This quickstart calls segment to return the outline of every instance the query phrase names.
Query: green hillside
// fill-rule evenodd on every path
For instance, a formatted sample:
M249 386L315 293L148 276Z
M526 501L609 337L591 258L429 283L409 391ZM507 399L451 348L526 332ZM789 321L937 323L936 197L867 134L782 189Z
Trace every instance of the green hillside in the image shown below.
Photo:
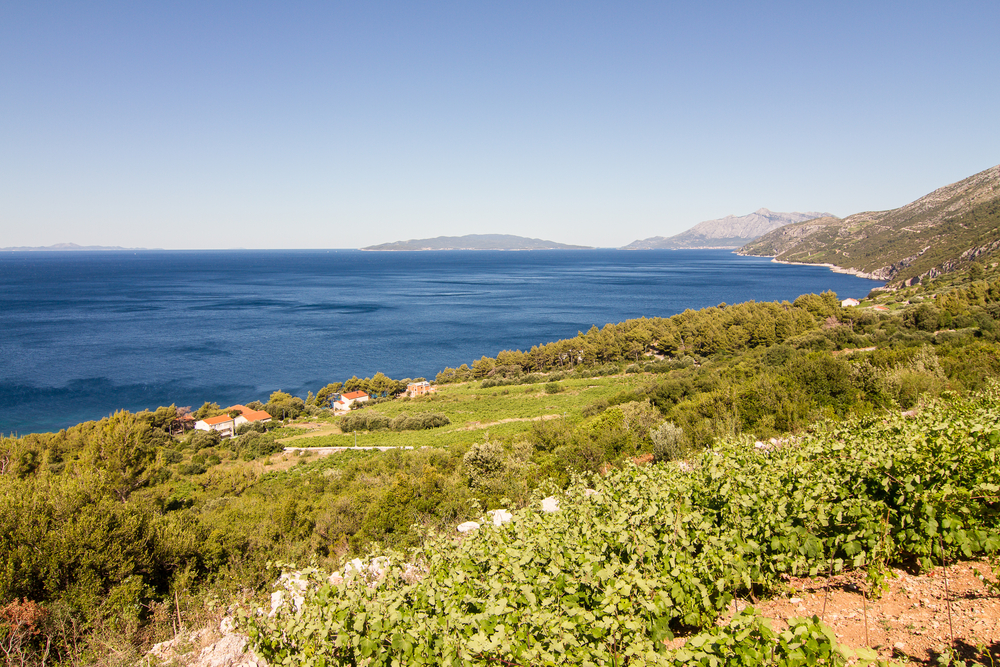
M726 439L686 462L640 468L630 464L605 476L575 480L567 489L547 488L559 502L558 511L542 512L538 501L515 513L510 524L494 526L484 517L484 526L460 541L433 534L412 554L387 553L332 580L319 571L294 572L286 591L304 596L297 609L290 601L279 604L274 615L252 614L245 622L265 659L292 665L340 664L695 665L844 665L852 658L817 621L802 620L785 636L773 637L749 610L722 629L713 625L737 597L772 594L783 589L783 576L865 569L875 585L886 575L887 563L913 557L926 566L941 562L940 542L967 556L1000 550L997 512L991 500L1000 488L1000 469L994 464L1000 452L1000 391L996 385L976 399L931 404L916 419L854 420L779 446L760 449L748 438ZM684 649L670 650L662 643L676 632L694 633Z
M135 664L149 644L173 637L180 625L194 627L239 598L250 608L267 603L279 561L340 571L349 559L382 554L466 562L474 552L449 551L456 524L501 507L515 512L518 539L540 540L548 527L580 546L565 555L601 567L581 575L573 562L523 591L524 581L490 574L490 591L480 590L478 563L466 572L473 608L442 596L438 603L494 634L524 625L523 643L441 634L441 657L454 650L507 660L512 646L543 661L545 655L606 656L610 646L657 651L655 637L710 632L720 604L745 587L766 596L782 572L807 570L832 554L846 568L868 568L912 557L933 560L926 525L909 526L903 515L950 517L945 550L952 560L993 548L974 531L997 529L995 516L976 505L951 510L951 494L994 482L980 474L976 457L994 450L968 450L962 431L970 424L993 433L992 382L1000 376L1000 269L979 266L976 272L957 272L844 308L834 294L804 295L794 302L724 305L664 318L630 320L522 351L505 351L438 374L436 394L413 399L381 398L342 417L323 407L335 383L302 399L275 391L267 409L293 416L273 428L222 439L201 431L170 435L176 407L116 415L53 433L0 438L0 611L0 640L21 636L16 664ZM880 477L863 477L867 496L838 481L819 508L804 508L819 481L855 478L861 459L830 460L831 431L881 460L923 466L920 490L878 490ZM562 518L541 519L531 510L541 495L579 496L582 480L614 502L573 505ZM639 553L643 540L661 540L667 516L685 518L688 549ZM534 630L545 624L546 586L574 612L564 638ZM481 533L461 549L493 549L510 562L515 547L498 533ZM720 485L730 475L734 484L760 486L744 513ZM850 494L853 527L818 526ZM765 459L745 442L789 439L806 449L777 449ZM406 636L379 635L387 626L362 633L367 641L405 651ZM535 559L559 543L521 553L523 571L552 566ZM618 549L610 525L626 525L640 546ZM319 454L319 447L350 447L356 444L400 449ZM396 382L379 377L347 380L344 386L395 387ZM913 445L911 434L931 431L946 426L947 438ZM931 444L955 459L945 465L922 453ZM757 510L788 495L789 514ZM902 410L916 410L920 421L912 429L896 419ZM777 472L767 485L754 476L765 462ZM745 632L765 638L766 630L747 618ZM396 604L371 588L371 605ZM770 524L738 523L753 515L773 518ZM785 481L801 473L801 495ZM445 622L439 611L427 611L427 623ZM699 472L685 477L677 461ZM879 445L907 451L876 453ZM581 619L594 627L581 635ZM609 617L612 598L620 613Z
M888 211L860 213L841 219L827 217L782 227L741 248L740 254L776 257L780 261L828 264L894 283L935 276L960 267L974 260L984 261L992 257L1000 246L1000 165L943 188L903 207Z

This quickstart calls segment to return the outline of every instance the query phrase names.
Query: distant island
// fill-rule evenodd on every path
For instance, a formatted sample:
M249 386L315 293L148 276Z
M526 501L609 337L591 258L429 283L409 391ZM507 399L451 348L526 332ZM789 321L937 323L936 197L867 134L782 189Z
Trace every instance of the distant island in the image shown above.
M136 250L145 250L145 248L128 248L117 246L83 246L73 243L59 243L55 245L31 247L25 246L0 248L0 251L113 251Z
M743 216L730 215L723 218L702 222L679 234L669 237L658 236L632 242L622 248L627 250L646 249L734 249L745 245L771 231L786 225L823 217L831 217L831 213L809 212L805 213L793 212L773 212L766 208L761 208L754 212Z
M427 239L414 239L370 246L360 249L368 251L411 251L434 250L535 250L558 249L590 249L590 246L573 245L506 234L470 234L462 236L443 236Z

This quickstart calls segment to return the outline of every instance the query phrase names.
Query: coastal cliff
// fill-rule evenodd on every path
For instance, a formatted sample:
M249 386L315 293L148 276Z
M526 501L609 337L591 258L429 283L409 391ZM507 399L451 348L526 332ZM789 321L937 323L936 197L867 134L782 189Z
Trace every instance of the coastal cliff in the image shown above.
M770 256L781 262L828 265L846 273L895 283L914 282L946 273L976 261L992 257L1000 247L1000 166L995 166L961 181L943 187L909 204L892 210L858 213L845 218L825 217L783 226L740 248L739 255Z

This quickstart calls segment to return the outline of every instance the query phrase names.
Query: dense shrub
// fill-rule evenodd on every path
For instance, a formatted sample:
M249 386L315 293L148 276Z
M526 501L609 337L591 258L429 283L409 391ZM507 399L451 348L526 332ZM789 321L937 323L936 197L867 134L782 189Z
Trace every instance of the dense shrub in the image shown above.
M172 449L164 449L161 454L163 462L166 464L171 464L179 462L183 459L183 455L179 451Z
M402 414L391 420L389 428L394 431L418 430L422 430L444 426L450 423L450 419L445 415L438 413L425 413L412 416Z
M481 383L481 388L489 388L501 386L511 386L536 384L550 380L550 375L545 375L533 373L525 375L518 375L511 377L496 376L484 379Z
M173 574L184 568L199 569L198 532L165 517L152 502L132 496L127 503L118 500L115 488L99 470L77 468L73 474L50 479L37 477L20 480L0 474L0 600L29 599L45 604L47 609L59 609L59 618L81 629L106 626L126 642L134 640L143 608L155 597L167 594ZM49 625L52 656L73 652L79 635L61 635ZM0 622L0 641L4 629Z
M490 480L503 475L506 470L506 463L507 455L502 443L494 441L487 441L480 444L473 444L463 457L463 464L468 474L470 486L474 488L486 484Z
M178 469L179 474L187 476L199 475L205 473L207 469L204 461L198 462L193 460L189 462L182 464Z
M340 418L340 427L343 432L389 430L397 431L420 430L440 427L449 424L450 420L446 415L438 413L423 413L411 416L404 414L391 418L381 413L370 410L350 412Z
M486 505L495 507L506 501L523 501L527 496L530 480L533 476L534 466L531 462L533 450L531 444L521 441L515 442L509 450L500 442L488 440L482 443L473 444L463 457L462 462L469 486Z
M666 373L670 371L691 367L696 363L693 357L687 355L681 356L683 357L658 360L641 363L632 364L627 367L625 372L630 374L643 373Z
M196 452L202 449L216 446L221 442L222 438L218 431L212 430L208 431L196 429L189 432L185 440L185 448Z
M294 419L301 415L305 408L304 400L298 397L291 397L290 400L279 402L268 402L262 409L272 416L275 420Z
M667 462L682 458L685 452L683 430L668 420L649 433L653 443L653 450L654 462Z
M273 420L268 422L259 421L251 422L239 425L236 429L236 434L237 436L252 432L263 433L280 427L282 423Z
M244 460L251 460L274 453L282 451L284 446L277 442L273 435L255 431L251 431L230 440L230 447L238 457Z
M575 369L572 375L578 378L600 377L616 375L621 372L621 367L616 364L608 364L604 365L591 367L579 367Z

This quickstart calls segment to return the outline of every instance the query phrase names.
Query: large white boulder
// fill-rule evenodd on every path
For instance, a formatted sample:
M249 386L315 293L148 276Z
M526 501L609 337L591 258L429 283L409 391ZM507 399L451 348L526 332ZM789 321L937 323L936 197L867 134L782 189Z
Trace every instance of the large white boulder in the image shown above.
M474 521L467 521L457 526L458 532L463 533L474 531L480 529L480 524Z
M555 496L551 496L543 499L541 506L543 512L549 513L559 511L560 508L558 499Z

